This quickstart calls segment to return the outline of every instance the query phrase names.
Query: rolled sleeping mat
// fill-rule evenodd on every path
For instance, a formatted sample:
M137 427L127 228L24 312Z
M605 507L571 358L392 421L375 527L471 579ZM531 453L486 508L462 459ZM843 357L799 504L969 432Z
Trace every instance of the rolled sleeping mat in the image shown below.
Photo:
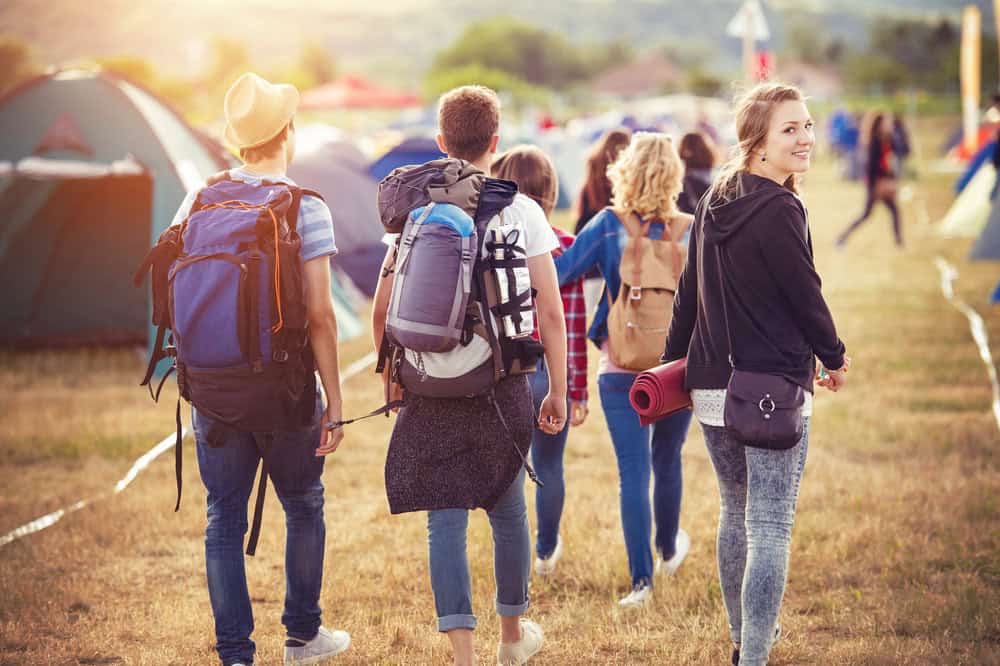
M685 388L686 357L668 363L662 364L644 372L639 373L634 381L629 394L630 403L639 416L641 425L645 426L684 409L690 408L692 404L690 394Z

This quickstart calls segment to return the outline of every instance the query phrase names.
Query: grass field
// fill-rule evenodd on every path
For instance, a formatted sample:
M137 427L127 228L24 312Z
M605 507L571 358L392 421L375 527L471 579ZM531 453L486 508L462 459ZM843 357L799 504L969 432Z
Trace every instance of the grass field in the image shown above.
M943 299L933 258L940 255L959 267L956 292L985 317L995 353L1000 352L1000 315L985 302L1000 273L996 263L970 264L964 260L969 241L939 240L932 227L917 222L919 205L936 221L951 202L951 176L926 174L914 184L918 198L903 205L908 246L900 253L891 244L887 212L880 210L844 251L834 250L831 239L862 206L862 186L840 182L828 164L811 172L805 194L826 294L854 362L846 391L818 396L793 542L790 576L782 616L784 636L772 653L772 664L1000 664L1000 475L996 451L1000 436L990 412L991 389L965 318ZM175 514L172 452L161 457L125 491L73 514L53 527L0 548L0 664L212 664L214 636L203 567L204 494L189 439L186 443L185 494L180 512ZM728 664L729 646L714 557L718 501L716 484L698 427L693 427L684 450L685 490L681 522L693 538L691 554L674 579L659 582L653 603L639 611L620 611L615 603L629 585L617 504L617 476L594 385L588 423L570 433L566 464L565 555L554 577L533 580L531 616L545 628L548 643L533 664ZM173 429L172 392L156 407L137 386L144 362L134 351L89 351L72 353L0 354L0 533L73 501L109 491L137 457ZM391 424L381 418L351 425L341 449L326 462L328 551L322 603L325 623L352 632L353 647L335 664L447 664L447 640L437 633L428 576L424 514L389 516L381 471ZM280 507L270 494L258 554L248 564L259 664L281 663L284 531ZM499 635L492 611L492 545L484 513L471 519L469 544L480 660L489 664ZM365 372L344 384L347 415L359 415L381 404L379 384ZM342 345L342 368L369 351L365 339ZM936 128L920 127L928 153L937 140Z

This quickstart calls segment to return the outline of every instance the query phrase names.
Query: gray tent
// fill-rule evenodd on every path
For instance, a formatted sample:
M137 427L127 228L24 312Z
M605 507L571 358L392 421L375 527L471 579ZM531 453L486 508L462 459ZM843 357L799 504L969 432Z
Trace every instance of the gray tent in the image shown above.
M334 258L334 264L342 269L365 295L372 296L385 249L381 241L383 231L376 208L376 182L368 171L366 159L359 149L336 129L326 126L307 126L298 131L296 154L288 173L300 186L318 191L324 198L331 211L339 254Z

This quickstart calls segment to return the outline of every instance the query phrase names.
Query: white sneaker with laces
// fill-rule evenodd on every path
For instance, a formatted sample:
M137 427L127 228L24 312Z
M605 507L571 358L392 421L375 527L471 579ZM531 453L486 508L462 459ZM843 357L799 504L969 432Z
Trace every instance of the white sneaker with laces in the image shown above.
M542 630L538 624L526 618L521 618L519 622L521 631L521 639L514 643L500 643L498 647L497 662L498 666L519 666L526 663L530 658L539 652L544 642L544 638Z
M284 653L284 665L301 665L314 664L339 654L347 650L350 644L350 635L345 631L328 629L324 627L320 627L316 636L308 642L303 642L290 637L286 642Z
M673 575L682 563L690 551L691 543L690 537L686 531L679 528L677 534L675 541L675 554L668 560L659 560L657 566L657 572L667 576Z
M561 539L557 539L556 547L549 557L544 559L536 557L534 565L535 573L540 576L546 576L553 573L557 563L561 557L562 553L562 544Z
M643 606L648 601L652 598L652 588L647 582L644 581L636 583L631 592L619 601L618 605L622 607L629 607L634 608Z

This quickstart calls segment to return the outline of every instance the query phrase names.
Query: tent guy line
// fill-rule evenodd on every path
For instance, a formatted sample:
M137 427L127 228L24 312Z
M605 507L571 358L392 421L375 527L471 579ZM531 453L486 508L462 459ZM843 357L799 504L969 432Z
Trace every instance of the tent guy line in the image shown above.
M84 499L35 519L5 534L0 537L0 548L23 537L40 531L55 524L67 515L94 503L120 493L161 454L171 449L176 444L176 433L170 433L148 451L135 461L127 473L116 484L113 491L103 493L88 499ZM376 352L370 352L347 367L342 374L342 381L347 381L377 361ZM182 440L190 434L190 429L184 428L182 432Z
M992 411L999 429L1000 427L1000 386L994 361L990 350L987 333L982 317L970 306L960 298L955 296L952 284L959 274L957 269L942 257L938 256L934 261L941 275L941 287L944 297L968 318L973 339L977 346L980 357L986 366L993 392Z

